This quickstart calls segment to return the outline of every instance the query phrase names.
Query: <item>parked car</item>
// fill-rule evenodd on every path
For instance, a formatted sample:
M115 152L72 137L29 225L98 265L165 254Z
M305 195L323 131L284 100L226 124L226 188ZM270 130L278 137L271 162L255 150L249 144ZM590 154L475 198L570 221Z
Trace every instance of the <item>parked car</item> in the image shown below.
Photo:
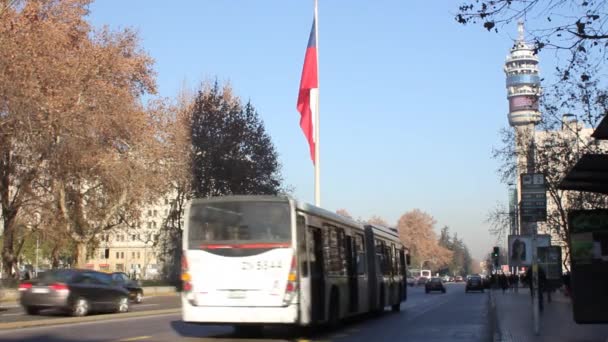
M415 286L416 284L416 279L412 277L408 277L407 280L407 285L411 286Z
M445 294L446 290L446 289L441 278L437 277L432 277L425 285L425 291L428 295L431 291L440 291Z
M469 276L467 280L466 286L465 289L465 293L467 293L470 291L479 291L484 292L484 285L481 277L479 276Z
M73 316L84 316L93 311L105 311L122 313L129 311L129 292L124 288L114 284L110 275L100 272L90 270L68 269L59 269L45 272L38 278L21 283L18 288L20 295L20 303L29 315L35 315L44 309L59 309Z
M429 278L423 277L419 277L417 281L417 285L425 285L427 283L428 279Z
M123 287L129 291L129 299L135 303L141 303L143 300L144 293L142 288L140 282L130 279L126 273L120 272L113 272L112 275L112 280L118 285Z

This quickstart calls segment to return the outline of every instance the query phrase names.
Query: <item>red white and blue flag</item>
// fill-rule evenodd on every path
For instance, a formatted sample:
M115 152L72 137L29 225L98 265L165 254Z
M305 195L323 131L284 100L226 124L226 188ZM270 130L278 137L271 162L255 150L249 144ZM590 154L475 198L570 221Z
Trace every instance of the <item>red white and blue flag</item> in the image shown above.
M319 94L318 71L316 32L316 20L313 19L313 23L309 38L308 45L306 51L298 97L297 106L297 110L301 113L300 125L309 144L310 152L313 163L316 163L315 148L316 141L315 136L315 128L316 124L315 120L318 109Z

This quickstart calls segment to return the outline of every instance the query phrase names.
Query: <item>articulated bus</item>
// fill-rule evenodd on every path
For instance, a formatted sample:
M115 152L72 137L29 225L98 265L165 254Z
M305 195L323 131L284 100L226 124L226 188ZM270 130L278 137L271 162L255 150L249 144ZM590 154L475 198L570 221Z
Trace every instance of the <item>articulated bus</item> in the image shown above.
M186 222L183 237L182 284L182 317L185 322L205 324L228 324L245 329L258 329L265 325L286 324L305 326L321 324L335 324L341 319L369 312L383 312L388 305L395 311L400 311L400 304L407 299L406 274L409 257L395 229L359 223L326 210L285 197L263 196L229 196L205 199L193 199L186 207Z

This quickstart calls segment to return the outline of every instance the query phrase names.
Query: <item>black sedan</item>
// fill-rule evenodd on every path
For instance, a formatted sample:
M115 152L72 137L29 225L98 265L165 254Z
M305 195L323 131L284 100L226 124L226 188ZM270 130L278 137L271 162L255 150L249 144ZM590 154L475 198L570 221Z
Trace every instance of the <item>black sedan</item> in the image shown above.
M479 276L472 276L468 277L465 289L466 294L470 291L479 291L484 292L484 285L481 277Z
M20 295L20 303L29 315L34 315L45 309L58 309L74 316L84 316L93 311L110 311L122 313L129 311L128 290L115 285L109 274L88 270L68 269L46 271L35 279L21 283L18 288Z
M129 291L129 299L135 303L142 303L144 294L143 289L138 281L132 280L128 277L126 273L120 272L112 273L112 280L118 285L123 287Z
M446 289L441 278L437 277L432 277L425 285L425 291L428 295L431 291L440 291L445 294L446 290Z

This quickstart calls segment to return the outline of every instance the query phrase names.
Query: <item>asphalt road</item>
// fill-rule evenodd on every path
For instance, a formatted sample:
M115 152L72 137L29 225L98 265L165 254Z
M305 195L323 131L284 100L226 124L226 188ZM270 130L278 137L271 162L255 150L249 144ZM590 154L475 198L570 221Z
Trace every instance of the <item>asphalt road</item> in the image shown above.
M0 341L23 341L27 342L42 341L58 342L95 341L239 341L274 341L311 341L326 342L359 341L363 342L378 341L491 341L490 319L488 293L465 293L463 284L448 284L448 290L446 294L437 293L425 294L423 288L409 288L409 300L402 305L402 310L399 314L386 311L381 317L358 319L344 324L339 329L332 331L301 331L297 329L277 328L266 328L262 337L254 338L235 335L231 327L217 326L200 326L181 323L179 314L132 318L119 318L94 322L57 326L0 331Z
M31 316L26 314L21 306L16 303L0 304L0 323L4 323L24 321L47 320L66 316L65 314L54 310L46 310L41 312L40 315ZM178 296L174 295L162 296L146 297L142 303L138 304L131 303L130 306L129 311L134 312L163 309L180 308L181 304ZM110 315L114 315L112 314L106 314L103 316Z

